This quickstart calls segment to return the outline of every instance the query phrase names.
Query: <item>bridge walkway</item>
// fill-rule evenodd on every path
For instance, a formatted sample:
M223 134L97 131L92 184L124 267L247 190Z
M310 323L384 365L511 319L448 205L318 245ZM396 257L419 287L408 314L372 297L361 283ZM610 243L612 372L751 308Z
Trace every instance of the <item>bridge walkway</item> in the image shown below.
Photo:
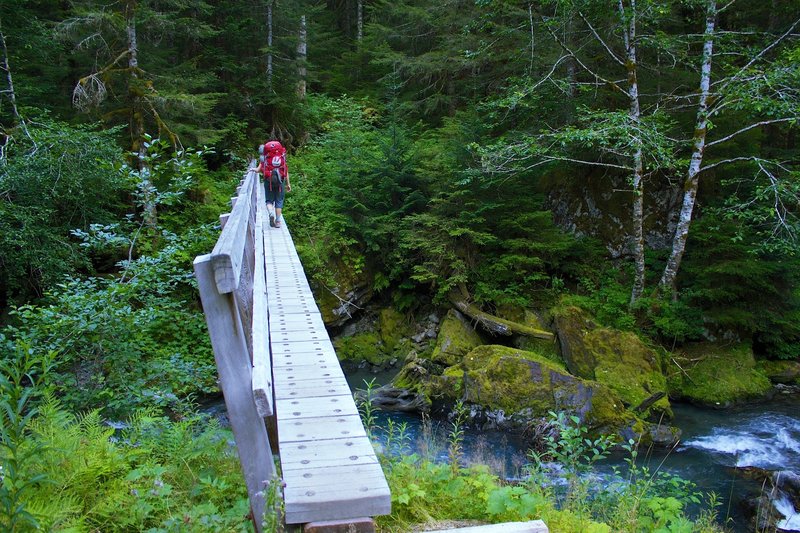
M392 510L389 488L373 448L369 440L313 296L288 228L272 228L268 225L263 187L255 172L249 171L238 187L230 213L221 216L222 232L212 252L195 258L194 267L225 401L246 483L254 517L263 517L266 509L265 491L276 483L271 444L277 445L282 481L286 524L355 519L387 514ZM253 520L257 531L262 532L262 520Z

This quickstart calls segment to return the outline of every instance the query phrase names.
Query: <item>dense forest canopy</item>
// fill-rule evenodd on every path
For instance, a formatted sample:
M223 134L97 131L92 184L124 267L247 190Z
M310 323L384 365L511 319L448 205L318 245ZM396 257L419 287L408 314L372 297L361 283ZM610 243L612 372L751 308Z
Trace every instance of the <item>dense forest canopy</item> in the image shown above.
M606 326L634 332L667 349L708 339L748 344L762 360L796 360L800 354L800 175L797 139L800 104L800 5L795 1L599 0L332 0L193 2L178 0L4 0L0 6L0 407L5 483L0 490L6 528L55 516L103 528L118 507L136 509L122 526L140 530L157 523L158 502L128 501L131 490L51 499L37 476L56 475L81 442L131 483L156 483L151 495L164 496L163 478L199 483L220 499L190 508L220 530L240 522L243 504L212 457L225 456L218 438L208 434L189 450L185 437L198 431L194 400L216 390L216 372L191 270L192 258L211 249L235 183L268 137L287 145L293 186L286 212L300 255L322 298L349 287L404 312L456 301L494 315L507 310L578 306ZM176 457L205 477L143 462L135 450L114 451L99 417L133 418L128 435L167 465ZM45 472L25 481L34 458L53 434L65 435ZM175 446L160 449L162 435Z
M208 194L225 188L201 167L243 169L257 142L274 136L290 147L299 190L288 213L308 240L301 251L317 279L333 277L335 257L403 307L431 288L441 302L455 289L490 309L501 304L544 305L562 291L572 292L599 313L673 343L720 333L750 338L770 357L795 357L798 339L797 216L798 8L790 1L720 3L710 0L620 2L614 5L590 0L399 2L372 1L227 3L223 6L173 1L33 2L11 0L0 7L2 43L2 236L0 240L0 304L5 312L43 297L58 298L66 279L125 272L138 257L160 252L189 225L214 222Z

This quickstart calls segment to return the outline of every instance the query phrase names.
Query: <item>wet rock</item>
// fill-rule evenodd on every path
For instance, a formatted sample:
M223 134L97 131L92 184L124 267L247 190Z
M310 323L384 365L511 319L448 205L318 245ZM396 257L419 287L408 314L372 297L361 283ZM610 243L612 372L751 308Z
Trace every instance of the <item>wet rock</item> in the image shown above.
M744 515L748 517L750 524L754 531L777 531L777 523L783 518L782 514L778 512L769 495L765 494L760 494L742 499L739 505Z
M372 404L375 406L385 410L389 410L407 412L426 411L430 405L425 396L406 389L394 387L390 385L385 385L372 391Z

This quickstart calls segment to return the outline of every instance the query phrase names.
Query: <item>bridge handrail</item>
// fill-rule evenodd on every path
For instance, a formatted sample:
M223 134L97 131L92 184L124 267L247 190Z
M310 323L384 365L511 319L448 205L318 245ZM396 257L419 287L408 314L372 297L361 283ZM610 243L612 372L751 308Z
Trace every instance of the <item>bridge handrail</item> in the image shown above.
M247 488L256 532L262 533L262 519L265 509L264 491L275 476L275 469L264 417L273 414L271 374L268 340L264 327L266 320L266 280L263 249L263 226L257 222L263 217L257 173L249 171L241 184L230 215L220 217L224 227L212 253L195 257L194 268L225 402ZM254 363L258 366L254 374Z

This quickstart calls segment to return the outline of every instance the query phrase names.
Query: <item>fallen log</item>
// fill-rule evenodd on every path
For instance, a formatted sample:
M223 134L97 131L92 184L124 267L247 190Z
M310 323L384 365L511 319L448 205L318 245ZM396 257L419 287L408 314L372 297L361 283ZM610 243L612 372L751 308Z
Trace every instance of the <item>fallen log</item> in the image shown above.
M452 305L459 311L474 320L490 333L503 336L520 335L549 340L554 340L554 334L550 332L534 328L523 324L498 317L485 312L463 299L456 292L451 292L449 298Z

